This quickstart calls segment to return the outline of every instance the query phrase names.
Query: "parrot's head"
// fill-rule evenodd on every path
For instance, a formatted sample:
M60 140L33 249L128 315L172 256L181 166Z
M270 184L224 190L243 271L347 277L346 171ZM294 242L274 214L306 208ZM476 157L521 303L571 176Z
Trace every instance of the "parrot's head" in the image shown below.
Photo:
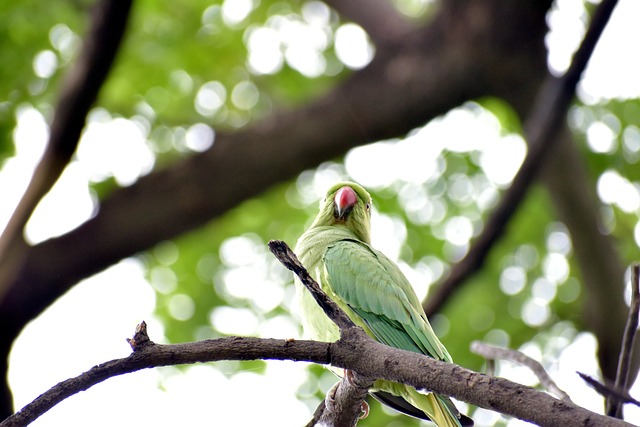
M331 187L327 192L326 196L320 203L320 211L313 225L339 225L348 227L359 239L370 244L370 224L372 200L368 192L361 186L352 182L341 182Z

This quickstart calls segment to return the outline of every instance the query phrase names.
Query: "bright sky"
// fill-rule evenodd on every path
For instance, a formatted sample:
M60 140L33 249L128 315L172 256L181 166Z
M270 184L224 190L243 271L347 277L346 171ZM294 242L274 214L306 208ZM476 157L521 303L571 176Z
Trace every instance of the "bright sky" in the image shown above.
M36 421L35 426L187 425L235 424L240 414L244 425L304 425L310 418L309 407L293 395L306 378L303 363L269 362L266 376L244 371L230 377L221 374L233 372L232 366L223 364L189 367L185 374L170 375L174 370L148 371L113 379L67 400ZM77 285L24 330L12 351L9 375L17 407L21 407L54 384L112 358L128 356L130 349L124 338L132 336L136 324L146 319L153 340L162 341L163 327L153 316L154 295L139 262L130 258ZM443 209L420 193L420 184L442 174L442 151L463 152L476 149L481 153L480 164L488 180L474 183L464 176L455 177L461 200L471 188L488 207L495 201L496 189L508 184L525 154L524 141L512 135L500 135L496 119L479 108L460 108L434 121L397 144L381 143L352 150L345 161L348 173L367 187L379 187L398 177L407 183L401 196L410 215L426 224L438 221ZM92 214L94 204L87 182L111 176L125 186L153 168L154 157L146 142L149 126L142 117L129 120L114 117L98 108L92 114L75 159L51 193L43 200L26 229L29 240L35 243L73 229ZM276 73L285 62L309 78L338 70L325 62L322 54L331 40L323 29L330 17L323 3L309 1L303 11L304 21L274 17L248 34L248 67L256 74ZM579 93L586 102L603 98L640 96L640 61L633 41L640 39L636 18L640 15L640 2L621 0L588 68ZM29 178L47 138L47 127L41 114L27 105L18 112L18 126L14 134L18 154L6 162L0 172L0 228L6 223ZM602 400L574 374L575 369L597 377L594 338L584 332L571 342L560 334L558 346L564 348L549 371L557 382L578 403L600 413ZM547 302L555 297L556 285L566 279L568 240L561 228L548 235L549 256L543 260L545 276L534 284L534 297L523 311L524 320L533 325L543 323L548 315ZM561 74L584 31L583 6L579 0L559 0L559 9L550 16L550 67ZM215 116L228 96L240 108L251 108L257 101L257 88L248 80L229 90L217 82L208 82L198 89L195 107L204 117ZM375 53L361 28L345 23L335 34L336 51L344 66L355 69L365 66ZM624 211L636 211L640 205L639 188L612 170L600 178L597 188L603 201L618 204ZM405 225L382 214L374 218L375 242L392 258L397 259ZM438 260L427 260L415 269L402 265L422 298L426 292L426 284L435 281L443 269ZM452 245L465 246L473 235L473 219L458 217L449 219L440 231ZM504 272L500 285L505 294L521 291L529 248L522 249L524 255ZM221 12L227 26L240 24L253 8L251 0L225 1ZM52 47L65 59L78 39L62 24L51 30ZM232 247L248 243L241 240L228 242L229 265L239 281L256 272L251 261L234 259ZM202 123L193 126L187 142L193 150L203 150L213 142L213 131ZM51 50L34 57L34 75L50 77L59 61ZM500 375L527 384L534 380L526 369L504 363ZM314 202L339 175L327 169L314 178ZM284 321L261 331L265 335L285 338L294 336L296 328ZM247 331L256 330L249 315L230 310L212 313L212 322L230 315L250 321L237 323ZM592 148L606 151L611 137L604 129L595 129L591 138ZM476 425L492 425L498 418L486 410L476 414ZM176 316L189 314L187 301L176 301ZM264 304L277 304L283 297L274 283L269 294L276 296ZM522 350L539 358L544 351L532 343ZM640 422L640 410L626 407L630 421ZM203 25L219 10L212 6L203 15ZM39 351L44 347L53 348L44 364ZM405 163L419 158L419 166ZM632 392L640 397L640 386ZM640 227L635 238L640 241Z

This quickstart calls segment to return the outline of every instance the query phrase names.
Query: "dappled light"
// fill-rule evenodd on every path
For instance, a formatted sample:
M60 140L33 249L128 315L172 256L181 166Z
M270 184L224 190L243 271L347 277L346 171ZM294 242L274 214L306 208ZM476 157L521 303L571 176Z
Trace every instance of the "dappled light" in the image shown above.
M140 230L125 228L126 215L95 227L85 239L98 247L106 234L131 233L131 252L107 269L92 266L76 276L82 281L49 306L22 330L10 354L9 380L17 409L54 384L113 357L124 357L130 352L123 338L144 318L156 343L176 343L234 335L297 340L303 337L291 274L268 252L267 241L280 238L292 247L314 217L327 188L340 181L355 181L372 192L372 244L400 267L421 301L427 300L467 256L530 153L522 108L499 97L509 90L478 91L449 108L422 97L416 80L394 88L402 98L418 97L425 112L406 111L406 122L384 129L350 98L344 115L316 124L321 104L334 102L333 91L347 89L368 100L357 78L391 50L365 23L343 14L336 2L233 0L163 4L140 0L116 63L86 119L78 144L55 185L42 197L20 236L32 248L75 232L109 208L139 205L146 209L126 211L142 219ZM602 398L575 375L575 370L603 379L597 355L603 344L589 322L593 299L582 255L591 243L576 236L565 215L582 217L581 205L559 208L559 199L577 190L540 174L479 269L429 319L458 365L484 372L487 363L468 349L473 340L515 349L539 361L576 404L602 414ZM114 380L48 413L32 425L115 425L126 418L126 425L202 425L205 419L216 425L269 425L264 417L280 425L304 425L337 377L314 364L243 360L142 372ZM640 61L628 41L638 40L638 5L628 0L618 6L587 68L567 117L580 166L590 178L581 188L593 194L599 236L607 236L625 265L639 258L640 246ZM38 20L7 31L7 38L23 52L12 56L0 82L0 130L8 142L0 142L0 230L6 226L44 153L61 88L79 54L86 29L84 4L36 13ZM596 1L557 0L547 13L546 62L553 76L564 75L588 27ZM416 27L428 24L440 6L431 0L390 1L394 11ZM146 228L170 206L187 218L179 233L170 232L155 239ZM376 405L370 418L357 425L397 427L427 425ZM525 425L496 412L457 403L480 427ZM291 134L302 136L286 147L301 165L270 166L272 139L285 139ZM539 380L526 367L498 361L495 374L540 389ZM340 130L326 135L327 145L343 134L363 140L326 148L313 139L326 127ZM207 199L207 193L187 179L193 171L211 188L219 188L231 202ZM233 162L205 170L197 165L240 147ZM249 179L236 188L226 189L226 177L240 169ZM170 195L179 187L183 192L156 205L144 195ZM630 422L640 421L640 409L624 407ZM131 399L155 412L142 419ZM143 188L144 180L163 172L166 179ZM43 365L38 354L44 347L55 349ZM569 163L560 166L565 174L583 173ZM248 157L264 160L266 166L240 163ZM433 115L418 123L411 115ZM453 66L452 85L461 77ZM439 64L423 74L439 74ZM639 384L629 392L639 399ZM128 187L132 192L112 203ZM454 64L463 59L446 56Z
M155 156L146 140L148 130L139 121L129 120L122 118L112 118L109 113L103 110L96 110L90 117L85 131L80 142L77 155L79 163L87 172L91 181L100 182L113 177L119 185L130 185L143 175L148 173L153 167L155 160Z

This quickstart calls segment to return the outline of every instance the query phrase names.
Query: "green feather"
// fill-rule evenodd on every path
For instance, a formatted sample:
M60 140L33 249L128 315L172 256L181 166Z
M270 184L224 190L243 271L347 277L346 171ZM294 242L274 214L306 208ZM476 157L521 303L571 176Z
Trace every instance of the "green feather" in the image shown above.
M407 350L416 351L441 360L452 360L435 335L410 284L397 266L381 253L364 243L348 239L338 241L328 247L324 255L325 281L334 293L339 298L363 319L375 337L385 344Z
M397 265L380 252L370 246L370 215L371 199L367 191L355 183L341 183L331 187L320 205L320 211L310 227L299 239L295 251L303 264L320 285L325 293L339 305L353 321L375 339L392 347L424 354L440 360L451 361L451 357L434 332L411 285ZM412 414L423 412L441 426L461 426L457 410L448 397L431 394L425 395L408 386L386 381L376 381L373 388L402 398L417 408ZM339 338L339 330L328 318L297 279L296 286L305 331L313 340L334 341ZM352 188L356 201L353 206L348 206L348 213L346 217L336 214L336 195L344 186ZM466 425L472 425L471 419L465 418Z

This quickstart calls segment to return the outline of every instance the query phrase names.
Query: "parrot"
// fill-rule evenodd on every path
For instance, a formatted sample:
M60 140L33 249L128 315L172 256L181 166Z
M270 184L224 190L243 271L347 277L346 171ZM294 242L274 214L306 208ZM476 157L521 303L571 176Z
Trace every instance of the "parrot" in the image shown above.
M340 182L329 188L324 199L320 201L319 212L307 230L298 239L294 251L303 265L324 291L346 314L372 338L389 346L426 355L439 360L452 362L452 358L433 330L418 298L408 280L397 265L382 253L371 246L371 218L372 198L364 188L354 182ZM473 426L471 418L461 414L448 397L432 393L422 393L410 386L383 380L376 380L369 393L382 403L410 416L434 422L439 427ZM304 333L314 340L332 342L340 338L340 330L326 315L297 277L295 281L297 299Z

